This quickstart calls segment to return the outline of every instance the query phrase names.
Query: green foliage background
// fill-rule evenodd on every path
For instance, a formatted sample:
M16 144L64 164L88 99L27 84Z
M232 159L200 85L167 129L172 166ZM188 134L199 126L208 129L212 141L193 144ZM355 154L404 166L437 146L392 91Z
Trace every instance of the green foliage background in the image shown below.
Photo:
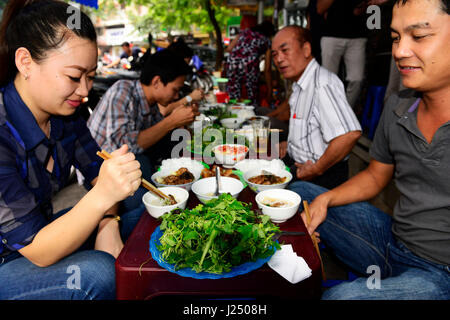
M213 26L208 16L206 8L206 1L210 2L215 12L215 16L220 27L224 31L229 18L234 15L239 15L236 11L225 6L226 0L117 0L113 1L109 0L99 0L99 10L87 7L82 9L93 18L99 17L104 20L118 12L118 10L125 10L130 21L143 36L147 36L148 32L157 33L163 30L169 33L175 30L185 32L194 31L195 28L204 33L214 32ZM148 9L148 13L144 15L139 15L136 10L139 6L143 6Z

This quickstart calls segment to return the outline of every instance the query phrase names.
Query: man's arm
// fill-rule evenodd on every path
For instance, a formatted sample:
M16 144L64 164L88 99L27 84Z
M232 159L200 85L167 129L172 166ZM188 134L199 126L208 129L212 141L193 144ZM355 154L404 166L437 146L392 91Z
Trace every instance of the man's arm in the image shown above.
M288 122L289 122L290 116L290 108L285 108L277 115L277 119L281 121Z
M368 166L369 167L341 185L329 191L318 196L309 206L309 212L311 216L311 223L308 225L304 211L301 215L310 235L312 234L319 225L326 219L327 211L329 207L339 206L361 201L365 201L371 199L383 190L392 178L394 170L394 164L386 164L372 159Z
M365 0L367 1L363 1L357 5L354 9L353 14L357 16L358 16L366 12L368 7L372 5L381 5L389 1L387 0Z
M272 117L277 117L278 115L283 114L284 114L287 110L289 114L290 107L289 109L289 104L288 99L286 99L279 105L278 105L276 109L271 112L267 114L267 116Z
M317 3L317 12L319 15L323 15L331 6L334 2L334 0L318 0Z
M190 96L191 100L191 102L189 102L187 96L180 99L170 104L166 107L165 106L162 113L160 107L160 111L164 116L168 115L175 109L182 106L188 105L191 103L196 103L202 99L203 99L205 95L202 89L194 89L188 96Z
M142 149L146 149L150 147L156 143L161 139L169 132L174 129L185 125L191 123L195 119L195 115L193 107L179 107L171 112L171 114L153 126L149 128L143 130L139 132L137 139L137 143Z
M330 142L327 148L324 153L316 163L309 161L303 164L296 163L297 169L297 178L308 181L313 179L318 176L322 175L324 172L337 163L341 161L350 153L357 141L361 135L361 131L352 131L337 137Z
M106 68L112 68L116 66L120 63L121 60L122 59L118 58L109 64L104 67Z

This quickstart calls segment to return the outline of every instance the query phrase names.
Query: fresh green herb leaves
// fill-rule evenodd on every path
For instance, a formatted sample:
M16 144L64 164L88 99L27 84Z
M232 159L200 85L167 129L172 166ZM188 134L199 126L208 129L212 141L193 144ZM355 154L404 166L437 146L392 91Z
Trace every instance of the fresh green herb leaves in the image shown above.
M215 145L216 146L221 144L232 143L236 143L240 144L244 143L248 148L250 145L249 139L245 136L233 133L233 134L228 133L228 138L227 136L227 129L217 124L213 124L202 129L201 134L194 135L188 143L190 151L194 153L201 151L202 155L206 149L209 145L211 151ZM215 129L218 137L211 133L213 129ZM212 130L208 133L208 130Z
M265 258L272 255L276 249L280 248L279 244L273 240L273 236L279 231L279 227L273 224L267 216L258 214L251 210L251 205L236 200L229 194L223 194L217 199L213 199L205 204L201 204L191 210L187 209L183 211L175 210L163 216L160 228L163 233L160 239L161 245L158 246L164 260L175 265L177 269L189 267L197 272L206 272L219 274L230 271L232 267L261 258Z
M238 117L237 114L231 113L231 112L226 110L226 108L218 107L214 107L204 112L206 116L216 116L220 122L221 119L228 118L236 118Z

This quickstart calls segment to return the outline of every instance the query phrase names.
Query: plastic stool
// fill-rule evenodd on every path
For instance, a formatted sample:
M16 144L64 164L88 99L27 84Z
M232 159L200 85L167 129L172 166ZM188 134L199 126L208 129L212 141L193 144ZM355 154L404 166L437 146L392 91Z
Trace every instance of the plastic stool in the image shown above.
M369 86L365 105L363 113L362 124L362 129L369 128L368 138L372 140L383 108L383 101L386 90L386 86Z
M334 286L343 282L350 282L359 277L350 271L347 271L347 278L346 280L336 279L328 279L324 281L322 279L322 287L325 288L330 288ZM319 249L322 250L326 249L326 247L323 243L319 243Z
M217 103L228 103L230 99L228 94L226 92L222 92L220 91L216 93L216 99Z

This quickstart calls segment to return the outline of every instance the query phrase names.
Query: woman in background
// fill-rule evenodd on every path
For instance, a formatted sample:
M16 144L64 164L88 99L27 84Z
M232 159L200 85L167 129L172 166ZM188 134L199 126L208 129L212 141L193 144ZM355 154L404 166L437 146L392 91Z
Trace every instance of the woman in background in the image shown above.
M230 53L227 59L226 66L226 70L225 74L228 79L227 86L227 91L231 99L241 99L241 94L242 84L246 89L248 99L255 103L258 101L258 83L260 72L259 64L261 56L265 54L265 72L266 83L268 87L267 95L269 101L272 93L271 73L270 39L275 33L275 29L272 23L268 21L265 21L254 27L243 30L230 44L226 51Z

